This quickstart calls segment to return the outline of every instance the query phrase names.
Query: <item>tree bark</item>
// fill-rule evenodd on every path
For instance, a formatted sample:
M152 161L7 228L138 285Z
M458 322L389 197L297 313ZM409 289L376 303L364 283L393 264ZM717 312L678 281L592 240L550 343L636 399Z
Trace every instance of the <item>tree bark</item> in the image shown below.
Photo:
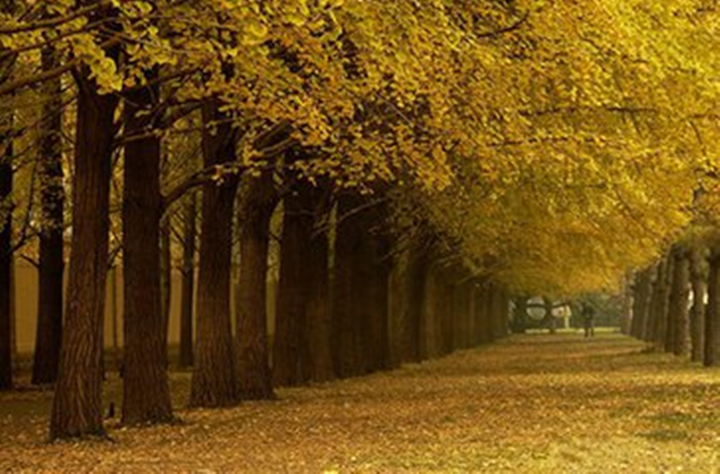
M310 243L306 269L308 282L310 286L309 297L306 308L306 315L308 326L307 342L309 346L310 366L309 370L310 380L317 382L331 380L335 375L332 353L332 331L329 307L330 294L329 253L329 237L327 229L320 229L318 225L322 225L330 211L330 204L328 184L326 183L315 189L301 188L299 192L301 200L314 203L314 228Z
M665 350L679 356L687 356L689 353L689 313L688 308L689 286L689 261L687 252L679 248L675 248L672 253L673 263L673 272L669 297L668 310L668 329L665 341Z
M703 346L705 319L705 300L707 293L705 262L702 249L694 249L691 253L691 270L690 270L693 301L690 314L691 361L702 361L704 348Z
M307 306L310 299L311 283L305 269L309 263L310 247L313 231L313 217L310 209L306 209L297 192L284 199L284 210L280 256L280 268L273 352L273 382L275 386L291 386L303 384L307 381L308 363L306 341L304 333L308 325Z
M660 350L664 349L664 341L666 336L667 326L668 303L669 289L669 279L672 272L672 260L666 256L658 265L656 277L653 285L653 289L651 307L651 313L649 341L653 343L656 349Z
M705 321L705 330L704 355L703 362L705 366L713 366L717 365L720 358L720 310L718 298L720 297L720 254L717 250L713 249L709 261L708 294L708 304Z
M197 329L195 347L194 368L191 384L190 407L210 407L229 406L236 403L236 387L233 363L231 322L230 317L230 288L233 208L237 186L237 178L229 177L218 183L208 183L203 186L201 231L196 314ZM202 139L204 167L235 161L235 133L231 126L223 121L224 116L219 110L219 100L211 99L202 107L204 128ZM217 122L217 134L212 134L210 127Z
M11 110L0 116L0 391L13 389L13 381L14 332L12 303L12 246L11 242L12 230L12 194L13 177L12 160L14 152L13 147L13 141L14 111ZM0 85L12 78L16 55L7 55L0 60ZM0 0L0 13L7 14L12 14L15 9L14 1L10 0ZM0 47L0 52L4 52L4 48Z
M160 138L153 136L131 141L125 147L123 205L122 209L123 225L124 318L124 370L122 422L127 425L166 422L173 419L167 372L167 331L161 300L160 229L161 207L160 177L161 149ZM124 109L125 131L128 135L141 134L153 124L152 109L157 105L158 87L139 88L127 96Z
M184 217L183 254L180 329L180 367L189 367L193 365L193 313L195 282L195 260L197 208L196 201L196 195L192 193L185 204Z
M11 198L13 179L12 159L13 155L12 130L12 116L7 119L0 119L0 129L10 130L7 134L0 134L0 146L2 150L0 157L0 391L13 389L13 331L11 299L12 247L11 239L12 233L12 206Z
M267 333L267 281L270 222L276 203L276 193L274 188L272 172L266 171L258 178L248 176L242 183L241 235L240 248L241 255L239 289L237 301L236 372L238 379L238 395L240 400L257 400L274 398L269 360Z
M652 281L652 267L636 272L633 293L632 319L630 335L639 339L644 340L646 336L645 330L646 326L646 321L648 317L648 306Z
M85 68L77 74L78 100L76 143L74 160L72 238L64 329L58 378L51 415L50 439L102 434L102 326L108 258L109 196L114 125L113 120L118 99L113 95L101 95ZM116 57L116 52L111 52L110 57Z

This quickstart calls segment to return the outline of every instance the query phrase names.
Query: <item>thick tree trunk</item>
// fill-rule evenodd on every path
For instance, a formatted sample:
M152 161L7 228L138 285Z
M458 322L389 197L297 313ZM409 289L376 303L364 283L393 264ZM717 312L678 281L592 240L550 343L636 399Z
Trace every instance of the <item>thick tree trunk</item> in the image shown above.
M689 313L688 308L689 286L689 277L690 263L688 257L687 252L678 248L673 250L672 256L673 260L673 272L669 297L668 310L668 330L666 334L665 345L665 351L674 353L679 356L687 356L689 353Z
M195 283L195 261L197 206L195 193L189 196L184 209L183 259L182 274L182 283L180 329L180 367L189 367L193 365L193 314Z
M45 82L43 89L44 103L42 111L42 133L40 140L39 170L41 185L41 196L42 214L39 251L39 280L37 325L32 380L32 384L43 384L55 382L57 378L62 332L63 290L63 273L64 269L63 250L64 196L61 139L62 113L61 83L59 78ZM51 70L57 66L56 52L51 47L42 50L42 70Z
M653 285L653 289L651 305L651 313L649 341L653 343L656 349L660 350L664 349L664 341L666 336L667 326L669 286L669 279L672 272L672 259L666 257L658 265L657 274Z
M303 384L311 380L324 381L333 378L329 314L327 310L328 288L328 243L326 231L319 232L314 225L327 213L326 194L322 189L305 182L301 182L296 185L295 193L285 200L282 242L280 253L280 272L273 353L273 379L275 386Z
M716 366L720 360L720 308L718 299L720 296L720 252L713 249L709 261L708 294L708 304L705 321L704 357L703 362L705 366Z
M50 439L102 434L102 324L108 260L109 195L114 124L113 120L118 98L112 95L100 95L94 82L88 78L88 70L83 70L78 75L78 101L76 142L74 162L72 236L65 319L58 379L52 410L50 429Z
M318 229L316 225L324 222L329 210L329 194L324 186L315 189L301 188L299 192L299 197L303 202L314 202L314 231L310 241L309 254L307 259L306 276L310 286L309 293L309 299L306 305L306 315L308 327L307 342L309 346L310 365L309 370L310 380L317 382L331 380L335 375L332 353L332 330L329 306L329 290L330 286L329 263L329 238L327 229Z
M389 257L391 249L391 240L385 229L385 221L386 211L383 205L370 210L368 217L372 220L372 234L368 237L372 259L370 263L370 295L368 311L368 326L370 338L365 346L368 349L365 356L368 362L367 370L371 372L390 368L389 315L389 280L391 268L391 261Z
M265 171L259 178L249 177L242 184L241 234L240 249L241 255L239 289L237 301L236 372L238 379L238 396L242 400L274 399L269 361L267 333L267 281L270 222L276 201L272 172Z
M639 339L645 339L646 335L645 332L646 322L648 315L648 306L652 281L652 267L636 272L633 290L632 323L631 324L630 335Z
M273 382L275 386L292 386L306 383L308 374L308 361L305 333L308 324L307 315L307 305L310 299L311 283L306 271L309 261L311 243L313 231L313 216L310 209L305 208L297 193L285 198L280 259L280 269L275 326L273 354Z
M334 272L332 302L333 330L335 345L335 366L339 377L344 378L366 373L368 369L367 350L370 338L368 306L372 299L372 289L374 273L373 264L374 254L367 235L372 226L368 209L359 210L366 202L358 196L344 196L339 200L337 213L340 217L336 230L334 254Z
M12 161L13 151L11 132L12 128L12 116L8 119L0 118L0 130L11 130L6 134L0 133L0 194L0 391L13 389L13 331L11 298L12 248L11 240L12 232L12 205L11 198L13 179Z
M425 302L425 276L428 270L428 259L418 247L413 246L411 249L410 260L408 265L407 280L408 305L407 314L406 343L402 358L402 362L417 362L421 360L420 347L420 341L423 336L421 329L421 324L423 309Z
M12 246L11 242L12 228L12 211L13 205L11 199L13 178L12 161L14 152L13 147L13 139L14 111L10 110L0 111L0 391L13 389L13 378L14 332L12 304ZM11 54L0 57L0 85L12 77L16 56ZM7 14L12 14L16 8L12 0L0 0L0 13ZM1 46L0 53L6 52Z
M124 424L141 424L171 421L172 415L167 370L167 330L161 301L160 234L161 203L160 180L161 143L157 136L130 141L125 147L123 208L124 336L124 372L122 420ZM143 133L152 123L152 112L158 93L157 88L143 88L129 94L125 103L125 133L130 136Z
M707 293L705 262L702 249L694 249L691 253L691 270L690 270L693 301L690 314L691 361L701 361L703 357L704 346L703 348L705 319L705 300Z
M194 368L191 384L190 407L216 407L236 404L236 387L233 363L231 322L230 317L230 288L233 210L238 179L226 176L220 183L209 183L203 186L201 231L196 314L197 331L194 358ZM203 107L203 122L205 128L202 139L204 167L235 161L235 133L229 124L222 122L224 117L219 108L218 100L209 100ZM212 133L212 124L216 124L217 133Z

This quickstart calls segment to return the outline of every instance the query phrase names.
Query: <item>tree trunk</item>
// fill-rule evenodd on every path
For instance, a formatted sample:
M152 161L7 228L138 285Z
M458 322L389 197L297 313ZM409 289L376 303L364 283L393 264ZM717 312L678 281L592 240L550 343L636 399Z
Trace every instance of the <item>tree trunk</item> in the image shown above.
M13 389L13 345L14 337L13 316L11 299L12 291L12 246L11 242L12 230L12 192L13 176L12 161L14 152L13 143L14 110L9 110L0 114L0 391ZM12 78L16 55L11 54L0 57L0 85ZM15 9L13 0L0 0L0 14L12 14ZM0 53L5 53L4 48L0 46ZM6 101L9 97L0 97Z
M720 254L717 250L713 249L709 261L708 294L708 305L705 320L705 328L704 357L703 362L705 366L713 366L717 365L720 358L720 310L718 298L720 297Z
M42 213L39 252L39 276L37 325L32 378L32 384L43 384L56 382L62 336L63 274L64 269L63 250L64 197L61 138L62 112L61 82L59 78L44 83L43 90L44 104L42 110L42 134L40 138L39 172L41 184L41 199ZM51 70L57 66L57 55L52 47L42 49L42 70Z
M665 351L674 353L679 356L687 356L689 353L689 341L688 337L689 329L688 299L689 295L689 261L687 253L681 249L677 248L672 251L673 265L673 272L669 297L668 310L668 329L665 341Z
M693 302L690 313L691 361L702 361L704 348L703 346L705 318L705 300L707 293L707 289L705 263L702 249L694 249L691 254L691 269L690 271Z
M65 319L58 379L53 403L50 428L50 439L102 434L102 324L108 260L109 196L114 125L113 120L118 99L113 95L100 95L93 80L89 79L89 71L84 69L77 74L78 94L76 143L74 160L72 236Z
M306 271L306 278L310 285L309 298L306 308L306 315L308 327L307 342L309 346L310 365L309 374L312 381L320 382L331 380L335 375L332 353L331 322L329 307L329 287L330 283L329 266L329 238L327 230L319 229L317 224L322 224L330 211L329 206L330 202L327 184L317 188L311 189L303 187L299 190L299 198L305 202L314 202L314 228L310 243Z
M368 310L372 301L373 267L374 253L367 234L371 228L371 221L368 217L369 210L361 208L367 202L359 196L345 196L340 198L338 205L339 222L336 227L336 233L334 253L334 271L332 311L334 325L333 329L335 345L335 366L339 377L344 378L367 373L369 366L367 358L371 335L369 328Z
M648 315L648 306L652 281L652 267L636 272L633 293L632 319L631 326L630 335L636 338L644 340L646 336L645 332L646 322Z
M372 234L367 237L372 259L368 263L370 267L370 295L367 318L370 338L365 345L368 349L365 356L368 363L367 370L371 372L390 368L389 321L389 298L388 289L391 264L389 257L391 249L391 240L385 229L385 221L386 211L383 205L370 210L368 217L372 220Z
M231 323L230 318L230 288L233 208L237 186L237 178L227 177L218 183L208 183L203 186L201 231L196 316L197 329L191 390L190 407L216 407L236 404L236 388L233 364ZM204 167L235 161L235 133L229 124L222 122L224 117L219 110L219 100L209 100L203 107L204 130L202 140ZM213 134L210 127L217 124L217 132Z
M274 188L272 172L264 171L261 176L256 178L248 176L242 183L241 235L240 250L241 255L239 289L237 301L236 370L238 381L238 395L241 400L257 400L274 398L269 360L267 334L267 281L270 222L276 203L276 193Z
M310 209L306 209L297 192L284 200L284 210L280 256L280 271L278 291L273 353L273 381L275 386L290 386L299 385L307 381L306 376L307 368L302 365L309 363L305 354L304 335L308 324L307 317L307 305L310 299L311 283L305 269L309 263L310 247L313 231L313 216Z
M13 389L13 330L11 304L12 245L11 241L12 231L12 206L11 198L13 179L12 159L13 155L12 132L13 119L11 115L9 119L0 118L0 130L8 130L7 134L0 133L0 181L0 391Z
M126 425L165 422L172 420L172 413L167 372L167 331L161 300L160 229L161 207L160 178L161 148L160 139L154 136L130 141L125 147L123 208L124 336L124 371L122 421ZM125 132L128 136L143 134L153 121L152 110L155 106L159 90L155 87L139 89L129 94L125 103Z
M667 326L668 303L669 287L669 279L672 272L672 260L666 256L658 265L657 273L653 288L652 300L651 305L650 336L649 341L653 343L656 349L660 350L664 349L664 341L666 336Z
M514 303L515 303L512 322L512 329L513 333L517 333L524 334L527 328L527 298L523 296L519 296L514 298Z
M184 217L182 284L180 327L180 367L189 367L193 365L193 313L195 282L195 267L196 225L197 215L196 196L193 192L189 197L185 205Z

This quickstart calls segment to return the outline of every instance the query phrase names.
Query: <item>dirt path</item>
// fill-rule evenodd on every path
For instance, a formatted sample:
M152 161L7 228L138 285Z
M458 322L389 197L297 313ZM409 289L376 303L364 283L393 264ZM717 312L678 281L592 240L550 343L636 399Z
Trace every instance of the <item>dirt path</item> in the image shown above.
M720 466L720 371L704 369L666 355L644 353L642 344L622 336L606 334L589 341L575 334L516 336L495 345L458 353L438 361L410 365L393 372L299 389L280 390L278 402L247 403L237 408L214 411L180 411L181 425L144 429L123 429L111 426L110 433L115 442L66 443L44 444L46 407L51 394L34 391L0 395L0 470L130 472L489 472L561 473L566 472L717 472ZM186 397L188 375L173 376L178 402ZM24 407L22 417L8 412L14 407Z

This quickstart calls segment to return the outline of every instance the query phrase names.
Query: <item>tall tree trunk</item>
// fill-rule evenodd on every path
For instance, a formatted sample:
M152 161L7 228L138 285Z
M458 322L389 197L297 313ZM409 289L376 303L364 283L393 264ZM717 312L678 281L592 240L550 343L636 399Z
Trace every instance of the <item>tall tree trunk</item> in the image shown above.
M691 253L691 270L690 270L693 299L690 316L691 361L702 361L704 348L703 346L705 319L705 301L707 290L705 263L703 252L701 249L694 249Z
M123 208L124 335L124 374L122 420L124 424L141 424L171 421L172 413L167 372L167 333L161 300L160 229L161 207L160 176L161 146L159 137L154 136L130 141L125 147ZM128 94L124 109L125 131L126 135L143 134L153 123L153 109L158 102L158 87L146 87Z
M275 326L273 354L273 381L275 386L288 386L299 385L307 381L305 377L306 369L303 365L308 363L304 345L304 333L308 325L306 308L310 298L311 282L306 272L306 268L309 263L310 247L313 231L313 216L310 209L306 209L297 192L285 198L280 257L280 269ZM309 186L304 183L300 186Z
M332 353L332 331L329 307L329 290L330 286L329 263L329 238L327 229L321 229L318 225L323 225L330 210L330 203L328 186L326 182L316 189L300 188L299 197L303 202L314 202L314 227L310 242L306 271L310 288L306 311L307 325L308 329L307 340L309 347L310 365L309 372L311 381L321 382L331 380L335 375Z
M407 341L402 360L404 362L418 362L421 360L420 347L420 341L423 336L421 329L421 324L423 309L425 302L425 277L429 266L428 259L421 250L418 245L411 246L407 275L408 310L406 336Z
M679 248L675 248L672 253L673 263L673 273L670 291L668 309L668 328L666 340L665 350L679 356L687 356L689 353L689 313L688 308L689 286L689 277L690 263L688 257L687 252Z
M43 86L43 95L45 102L42 109L42 134L40 138L39 170L41 185L41 197L42 213L40 239L39 262L38 314L32 378L32 384L54 383L57 378L62 332L64 249L63 234L64 197L61 138L62 111L61 83L60 78L46 81ZM58 66L57 54L52 46L42 49L42 69L48 71Z
M374 232L368 237L372 255L372 259L369 263L371 272L369 305L367 314L370 339L367 345L366 357L368 362L368 371L384 370L390 368L389 321L389 298L388 289L391 264L389 257L391 249L391 239L385 229L385 219L387 212L384 206L380 205L371 210L369 216L372 220Z
M14 337L13 316L11 299L12 291L12 246L11 242L12 228L12 211L13 205L11 199L13 177L12 160L14 152L13 147L13 138L14 112L11 110L0 114L0 391L13 389L13 345ZM12 78L16 56L12 54L3 56L0 60L0 85ZM0 13L7 14L12 14L15 9L14 0L0 0ZM0 53L6 52L1 46ZM1 98L7 100L8 96Z
M11 241L12 231L12 203L11 198L13 179L12 158L13 154L12 135L12 115L8 118L0 118L0 130L9 130L6 134L0 133L0 149L2 153L0 157L0 390L9 390L13 388L13 332L11 300L12 247Z
M658 265L657 273L653 288L651 307L650 335L649 341L653 343L656 349L660 350L664 349L664 341L666 336L667 326L668 303L669 289L669 279L672 272L672 260L666 256Z
M102 324L108 260L109 196L114 125L113 121L118 99L113 95L101 95L86 68L77 74L78 92L77 130L74 162L72 236L65 319L58 379L53 403L50 428L50 439L102 434ZM110 57L116 57L116 52L111 52ZM91 5L97 2L86 2Z
M183 256L182 275L182 284L180 326L180 367L189 367L193 365L193 313L195 282L195 260L197 207L196 202L196 196L194 193L189 196L185 205L184 214Z
M645 339L646 335L645 332L646 322L648 315L648 306L652 281L652 267L636 272L633 290L632 320L631 324L630 335L639 339Z
M717 365L720 358L720 308L719 304L720 290L720 252L713 248L709 261L708 294L708 304L705 321L704 357L703 362L705 366L713 366Z
M276 193L274 188L272 172L266 171L256 178L248 176L242 183L241 235L240 250L241 256L239 290L237 301L236 370L238 381L238 395L241 400L273 399L272 374L269 366L267 328L267 281L270 222L276 203Z
M233 366L232 339L230 312L230 290L233 208L237 186L237 178L226 177L219 183L208 183L203 186L201 231L196 314L197 328L191 389L190 405L196 407L209 407L228 406L236 403L236 386ZM219 101L215 99L203 105L204 132L202 138L204 167L235 161L235 133L229 124L223 122L224 115L219 111ZM213 134L210 128L217 124L217 133Z

